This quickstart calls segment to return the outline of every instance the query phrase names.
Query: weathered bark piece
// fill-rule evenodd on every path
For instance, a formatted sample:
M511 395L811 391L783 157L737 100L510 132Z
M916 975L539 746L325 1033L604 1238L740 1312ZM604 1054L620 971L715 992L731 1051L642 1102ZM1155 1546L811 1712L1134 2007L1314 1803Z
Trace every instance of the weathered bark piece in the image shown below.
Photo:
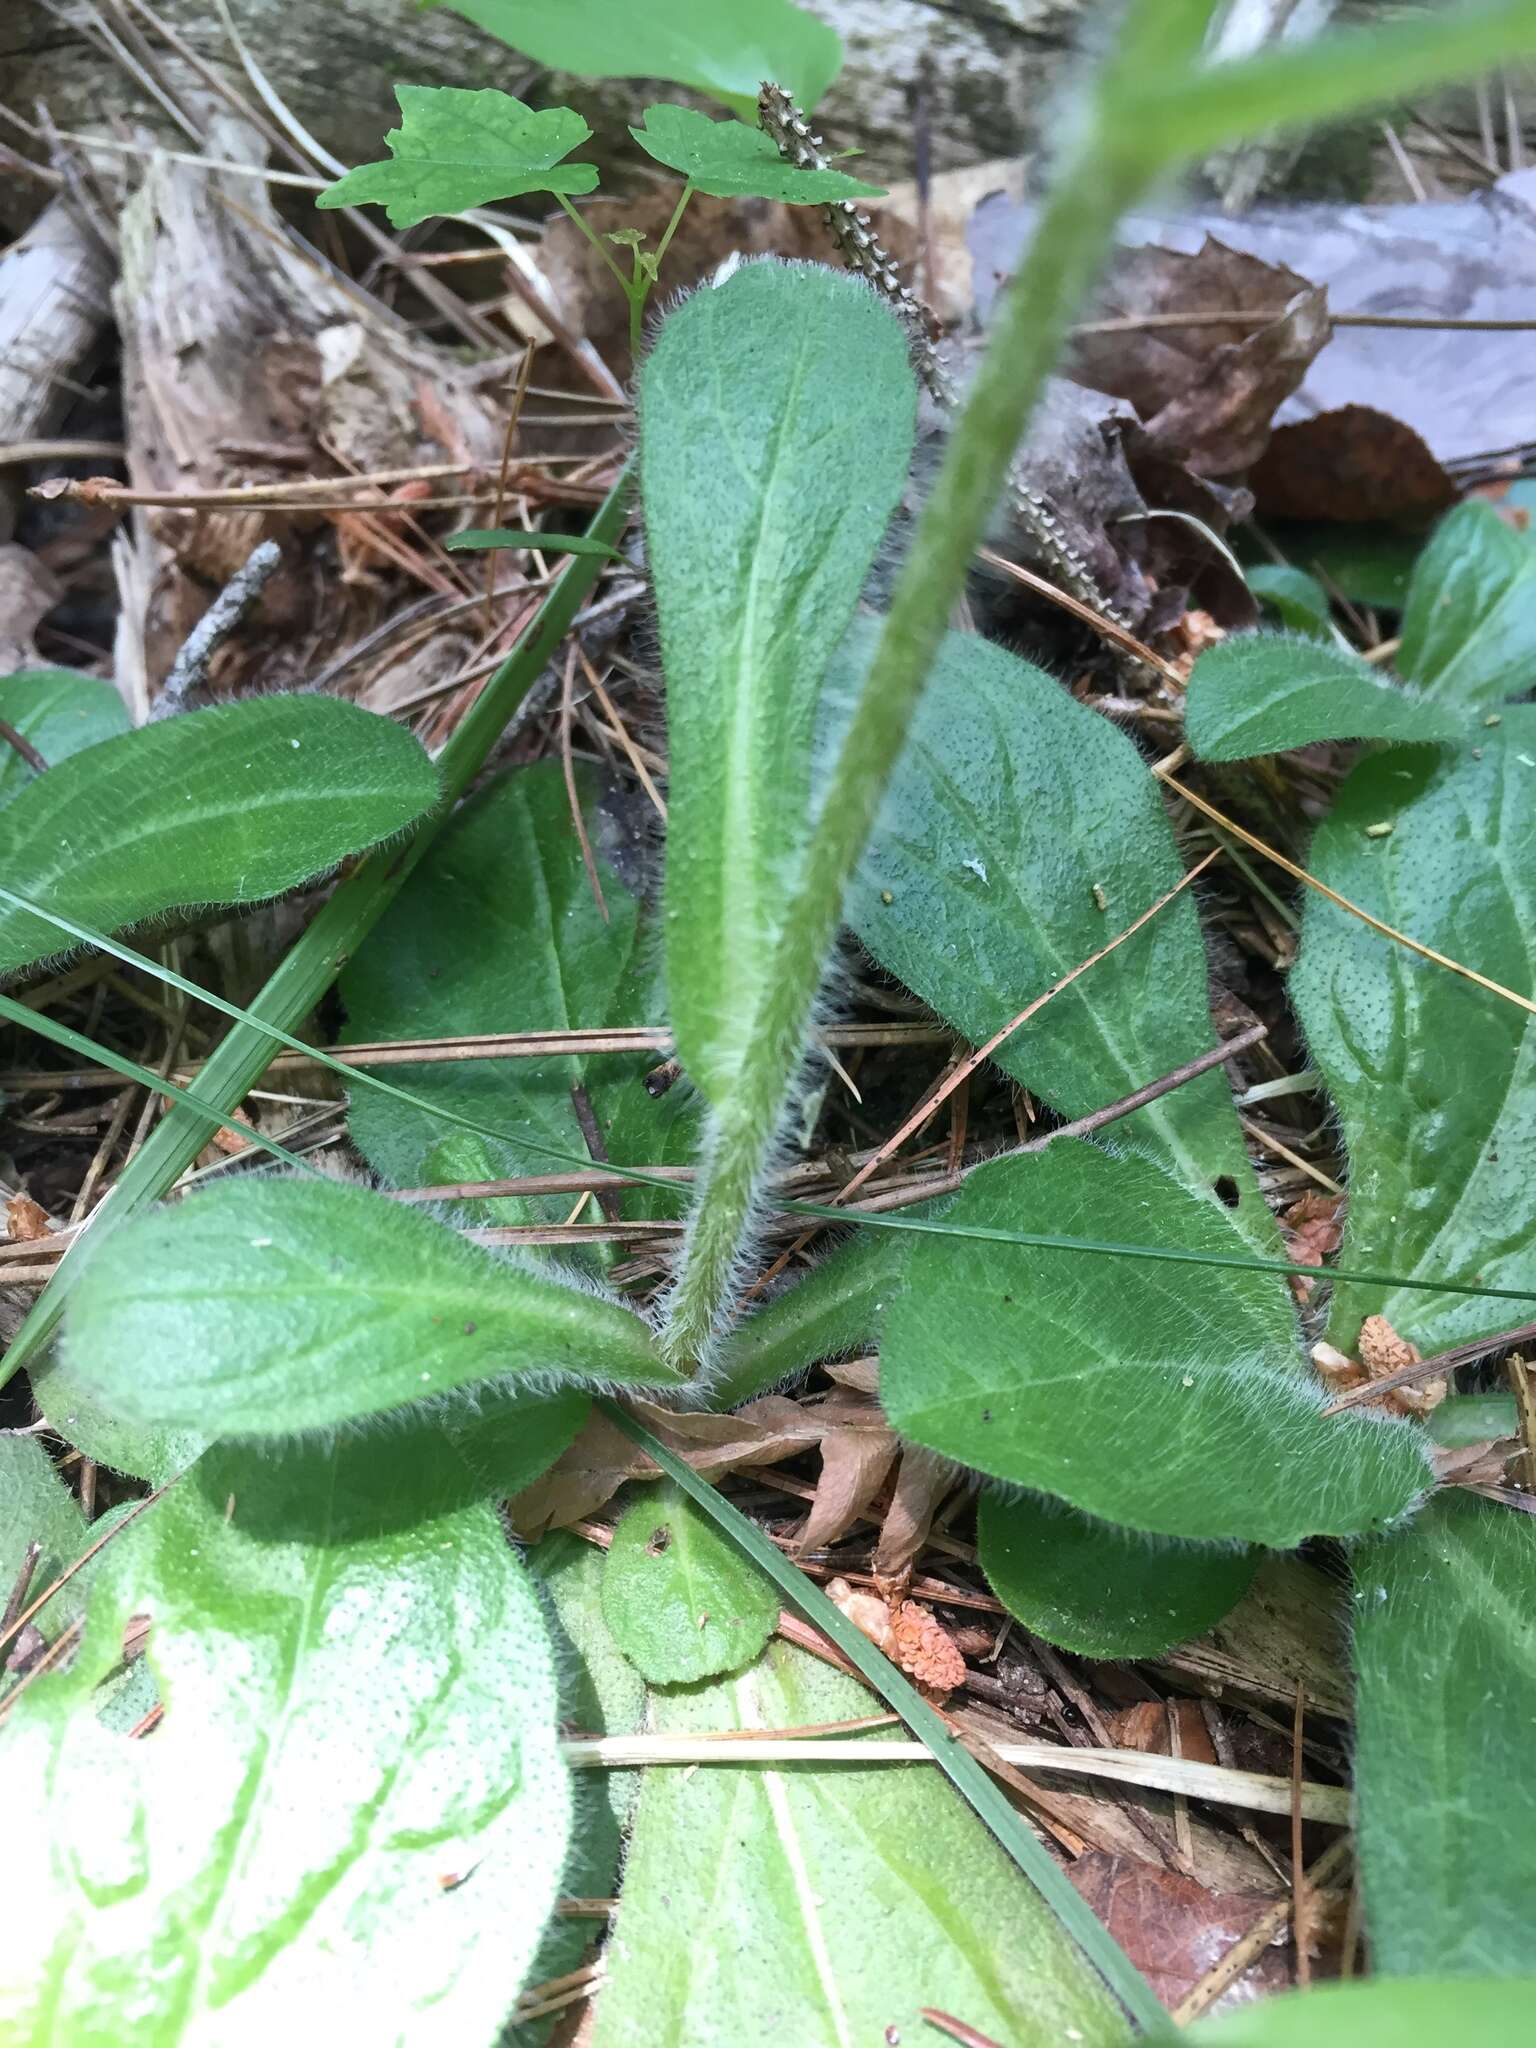
M114 299L123 347L123 393L130 483L136 490L175 494L334 473L369 472L458 458L494 469L501 455L498 403L483 389L485 374L418 340L359 292L347 290L289 234L260 181L155 157L121 218L122 273ZM241 637L242 647L264 633L262 682L295 681L368 622L366 575L350 582L311 556L305 540L329 531L323 517L155 508L139 516L159 554L145 629L147 674L158 679L212 597L268 536L282 544L286 560ZM260 164L265 155L260 137L235 115L213 111L206 122L206 152L213 160ZM318 605L317 572L335 587Z
M45 437L57 423L72 397L67 381L97 346L109 319L112 258L66 197L51 201L30 229L0 255L0 448ZM8 493L0 493L0 542L13 532L15 507Z

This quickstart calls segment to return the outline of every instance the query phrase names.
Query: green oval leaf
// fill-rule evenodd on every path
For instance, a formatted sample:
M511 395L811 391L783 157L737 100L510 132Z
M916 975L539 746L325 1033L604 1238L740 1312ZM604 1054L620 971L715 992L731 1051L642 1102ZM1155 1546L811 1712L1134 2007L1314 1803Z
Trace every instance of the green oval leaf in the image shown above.
M1342 648L1278 634L1255 633L1230 636L1198 658L1189 680L1185 728L1190 747L1202 759L1225 762L1284 751L1323 740L1346 739L1420 743L1450 742L1468 737L1468 719L1456 705L1418 696Z
M1359 1533L1382 1527L1428 1485L1428 1467L1417 1429L1356 1416L1324 1419L1322 1387L1300 1361L1290 1300L1276 1275L1233 1271L1219 1281L1152 1262L1122 1262L1110 1278L1103 1259L1066 1249L1037 1252L947 1236L918 1239L900 1267L903 1289L886 1314L880 1393L888 1418L903 1435L987 1474L1053 1495L1104 1521L1150 1534L1290 1548L1310 1535ZM1117 1156L1080 1141L1064 1141L1037 1155L1001 1160L975 1171L943 1217L948 1222L1243 1254L1248 1246L1225 1209L1190 1194L1160 1165L1133 1152Z
M591 164L564 164L561 160L588 140L592 132L582 117L567 107L535 111L508 93L490 89L469 90L395 85L403 125L384 136L392 159L352 169L315 199L321 210L375 203L384 206L391 225L403 229L431 216L455 214L496 201L534 192L575 195L592 192L599 176Z
M1504 522L1490 504L1470 499L1446 515L1415 565L1404 611L1398 664L1403 674L1443 703L1468 709L1491 708L1507 698L1527 695L1536 685L1536 545Z
M1041 1899L937 1773L922 1767L784 1764L721 1766L646 1771L591 2048L716 2048L763 2038L766 2023L784 2046L922 2041L926 2005L960 2015L983 2036L1027 2048L1070 2042L1108 2048L1125 2040L1124 2019ZM699 1735L726 1729L804 1727L866 1715L872 1698L860 1684L780 1641L747 1672L704 1686L671 1688L652 1696L653 1723L660 1732Z
M699 112L674 105L653 105L646 110L644 126L630 128L631 137L654 159L681 174L700 191L715 198L757 197L796 205L884 197L885 188L870 185L836 170L801 169L784 161L770 135L738 121L715 122Z
M1283 625L1294 631L1331 642L1331 605L1327 591L1316 577L1300 569L1264 562L1245 568L1245 578L1254 595L1278 615Z
M772 1583L680 1490L666 1481L660 1487L648 1487L615 1528L603 1580L603 1612L614 1641L651 1684L692 1682L741 1668L756 1658L776 1626L780 1603Z
M1323 1984L1201 2020L1188 2030L1169 2028L1147 2038L1159 2048L1334 2048L1409 2048L1409 2044L1455 2040L1466 2048L1505 2048L1527 2024L1536 1988L1536 1978L1489 1982L1413 1978L1396 1982L1374 1977L1368 1981Z
M671 778L665 936L669 999L680 1059L715 1108L728 1099L752 1045L755 1016L811 820L813 730L823 668L852 613L869 566L905 483L913 431L915 388L902 327L862 282L810 264L750 263L720 287L698 291L667 319L641 374L640 419L643 494L665 669Z
M269 899L337 866L346 857L401 832L432 806L438 794L435 771L418 743L402 729L349 703L319 695L257 699L195 712L105 740L35 778L0 814L0 875L12 889L106 932L175 910L210 904L245 905ZM61 952L58 928L23 910L0 906L0 974Z
M1256 1553L1243 1549L1220 1550L1149 1541L1035 1495L1008 1495L985 1490L978 1513L978 1557L996 1596L1031 1632L1080 1656L1121 1660L1154 1658L1212 1628L1240 1600L1254 1577Z
M1388 1975L1519 1976L1532 1962L1531 1900L1536 1894L1536 1779L1531 1770L1531 1743L1536 1724L1536 1617L1530 1597L1536 1574L1536 1528L1527 1516L1456 1490L1440 1495L1412 1525L1364 1548L1355 1557L1355 1660L1358 1673L1355 1756L1358 1850L1363 1897L1375 1968Z
M71 1300L66 1336L72 1370L109 1407L129 1419L253 1436L286 1435L392 1409L499 1376L571 1375L633 1384L666 1384L676 1377L662 1364L647 1325L630 1310L555 1274L493 1256L411 1207L340 1182L250 1178L133 1221L94 1246Z
M448 537L443 544L449 552L474 552L508 549L540 549L548 552L604 556L621 561L625 559L620 551L606 542L584 534L565 534L536 529L468 529Z
M1158 788L1130 739L1039 670L973 635L947 634L848 900L848 920L874 957L978 1046L1176 885L1183 871ZM1086 1115L1212 1048L1207 964L1193 897L1187 892L1048 1005L993 1053L994 1063L1068 1117ZM1218 1068L1125 1119L1119 1130L1165 1159L1187 1187L1204 1192L1229 1179L1252 1244L1272 1252L1275 1239L1247 1160L1226 1077ZM836 687L867 661L871 636L860 623L838 663Z
M767 1300L723 1340L710 1388L712 1405L722 1410L735 1407L806 1371L816 1361L875 1345L895 1283L899 1241L867 1232L827 1254L809 1272Z
M216 1451L105 1551L75 1662L27 1688L4 1730L8 1850L28 1878L8 1907L10 1959L0 1990L0 2031L8 2043L136 2039L159 2044L313 2038L317 1998L338 2000L362 2039L451 2047L495 2039L559 1890L570 1804L557 1747L555 1674L538 1602L490 1509L439 1507L452 1465L397 1453L386 1434L362 1443L261 1458ZM148 1653L166 1713L150 1739L131 1741L101 1725L96 1688L121 1660L124 1627L135 1613L153 1618Z
M1490 1286L1536 1289L1536 1016L1401 948L1310 891L1290 997L1342 1119L1352 1167L1342 1264L1416 1277L1465 1276ZM1308 864L1319 880L1386 922L1526 996L1536 996L1536 707L1512 707L1476 747L1451 756L1393 753L1359 763L1313 841ZM1426 1354L1491 1333L1513 1319L1498 1301L1388 1287L1340 1286L1335 1292L1328 1333L1334 1343L1351 1351L1363 1317L1378 1312Z
M814 105L836 75L842 60L841 38L810 11L782 0L654 0L638 8L629 0L517 0L448 0L455 12L543 65L587 78L634 77L671 80L697 89L727 103L745 118L752 118L761 81L778 80L804 105Z
M129 729L129 718L122 700L111 682L65 669L24 670L0 679L0 719L21 734L49 766ZM14 747L0 739L0 807L36 779L36 771Z
M665 1009L654 967L656 933L639 900L603 856L604 835L589 773L577 778L608 916L594 901L559 765L551 760L519 770L490 785L456 813L340 981L351 1036L364 1041L536 1030L596 1029L659 1024ZM584 1088L609 1161L641 1167L691 1161L696 1122L684 1089L653 1100L643 1083L659 1052L405 1064L389 1076L430 1103L507 1133L499 1140L440 1122L425 1110L362 1087L354 1088L349 1115L352 1137L372 1164L397 1186L435 1185L546 1173L558 1165L550 1150L578 1160L589 1152L572 1094ZM498 1223L563 1220L573 1197L561 1194L477 1203L473 1208ZM632 1219L676 1215L679 1202L653 1187L614 1187L620 1215Z
M42 1546L32 1565L28 1600L42 1593L85 1548L89 1535L80 1505L63 1481L41 1443L34 1438L0 1432L0 1606L9 1598L32 1543ZM55 1623L69 1619L75 1602L68 1587L43 1611L43 1626L51 1633ZM0 1651L0 1671L6 1653Z

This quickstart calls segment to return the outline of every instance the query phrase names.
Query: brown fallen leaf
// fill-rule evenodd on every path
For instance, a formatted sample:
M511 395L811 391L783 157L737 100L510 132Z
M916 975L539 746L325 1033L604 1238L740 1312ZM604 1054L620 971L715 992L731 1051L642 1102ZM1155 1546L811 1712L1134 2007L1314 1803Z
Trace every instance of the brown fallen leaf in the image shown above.
M890 1472L899 1450L897 1438L885 1423L877 1402L868 1401L844 1404L826 1403L811 1412L826 1425L820 1442L821 1468L809 1514L797 1540L796 1553L801 1556L825 1548L839 1539L870 1508Z
M1349 523L1425 518L1457 501L1457 487L1416 432L1401 421L1368 405L1352 404L1278 427L1250 479L1261 516Z
M956 1469L934 1453L913 1445L904 1446L896 1482L875 1551L872 1568L875 1577L895 1589L904 1586L928 1538L937 1509L956 1482Z
M1259 327L1250 319L1081 334L1073 342L1069 373L1080 381L1133 403L1148 432L1203 476L1229 477L1249 469L1266 448L1275 411L1302 383L1310 364L1331 337L1325 292L1295 272L1235 249L1209 235L1194 254L1152 244L1120 251L1097 303L1094 323L1175 313L1276 314Z
M1154 1864L1092 1851L1069 1866L1068 1874L1077 1890L1148 1980L1162 2004L1176 2007L1219 1960L1270 1911L1274 1902L1261 1894L1217 1892L1188 1877ZM1212 2008L1218 2011L1288 1987L1289 1973L1283 1940L1262 1950L1260 1958Z
M51 1225L45 1210L29 1196L19 1193L11 1196L5 1204L5 1215L9 1239L19 1242L32 1242L48 1237L51 1233Z

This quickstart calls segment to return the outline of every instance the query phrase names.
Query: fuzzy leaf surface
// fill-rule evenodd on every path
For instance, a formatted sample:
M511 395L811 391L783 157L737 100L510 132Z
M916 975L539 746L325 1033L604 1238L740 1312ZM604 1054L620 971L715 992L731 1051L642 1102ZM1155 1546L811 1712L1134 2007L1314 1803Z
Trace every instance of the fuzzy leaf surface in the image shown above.
M1405 2048L1405 2043L1456 2040L1468 2048L1503 2048L1525 2026L1536 1991L1536 1979L1483 1982L1424 1978L1398 1981L1376 1976L1347 1983L1326 1983L1201 2020L1188 2030L1170 2028L1147 2038L1158 2048L1332 2048Z
M849 900L849 922L876 959L978 1046L1069 970L1091 956L1178 882L1182 869L1156 784L1130 740L1038 669L976 636L950 633L927 686ZM994 1063L1070 1118L1097 1109L1212 1048L1206 959L1193 898L1186 892L1000 1046ZM1270 1248L1272 1233L1248 1164L1225 1077L1215 1069L1138 1112L1117 1128L1168 1161L1188 1188L1207 1190L1230 1178L1254 1241ZM858 668L867 658L867 635L852 633L843 658Z
M1251 1551L1152 1542L1034 1495L1009 1496L984 1491L978 1514L978 1556L993 1590L1009 1611L1033 1633L1076 1654L1092 1658L1122 1660L1153 1658L1211 1629L1242 1597L1252 1580L1257 1560Z
M1536 1529L1525 1515L1450 1489L1409 1526L1365 1547L1355 1558L1355 1658L1358 1677L1355 1764L1360 1876L1375 1969L1394 1977L1520 1977L1532 1964L1531 1898L1536 1894L1536 1782L1530 1760L1536 1733L1536 1618L1530 1597L1536 1570Z
M587 880L559 766L550 760L513 772L477 795L453 817L341 979L350 1036L360 1041L658 1024L664 1010L653 967L655 934L638 899L602 856L603 832L589 775L578 778L609 917L600 914ZM561 1165L542 1147L583 1158L589 1149L573 1104L572 1088L585 1089L610 1161L638 1166L682 1162L692 1158L692 1122L681 1089L653 1101L642 1080L661 1055L650 1053L428 1063L391 1069L389 1077L429 1101L509 1133L504 1141L435 1120L428 1112L361 1086L353 1090L348 1120L354 1140L372 1164L395 1186L439 1185L551 1172ZM486 1221L558 1221L569 1215L572 1197L505 1198L482 1206ZM675 1215L678 1204L651 1187L614 1187L622 1216Z
M1291 1547L1310 1535L1370 1532L1401 1512L1428 1483L1428 1465L1415 1428L1347 1415L1324 1420L1322 1385L1301 1362L1288 1293L1277 1275L1230 1270L1217 1280L1177 1266L934 1236L917 1240L901 1266L903 1289L886 1314L880 1397L893 1426L919 1443L992 1476L1050 1494L1103 1521L1154 1535ZM1067 1140L1038 1155L1003 1159L974 1172L942 1221L1239 1254L1249 1248L1226 1210L1192 1195L1152 1159Z
M824 664L844 629L906 478L916 392L902 327L862 283L814 264L753 264L688 300L666 320L641 376L641 476L666 678L671 785L664 929L669 997L681 1063L717 1109L752 1052L756 1012L810 824L815 714Z
M599 177L595 166L561 161L591 137L589 125L569 107L536 111L508 93L494 90L396 85L402 125L384 135L391 159L354 168L316 197L321 210L368 204L382 204L393 227L406 228L432 216L450 215L531 192L578 195L593 191Z
M208 904L245 905L269 899L335 867L345 858L403 831L430 808L438 796L436 773L419 743L390 721L333 698L290 696L245 701L193 712L100 742L36 777L0 814L0 874L11 889L106 932L167 912ZM72 943L57 927L28 912L0 906L0 975L61 952Z
M646 110L644 126L629 129L634 140L655 160L680 173L700 191L717 198L754 197L794 204L810 204L883 197L885 188L865 183L840 171L804 169L785 162L771 136L740 121L715 122L697 111L673 105L654 105Z
M588 78L636 77L673 80L724 101L747 120L753 118L759 85L765 78L780 81L802 105L813 106L836 75L843 57L840 37L807 9L779 0L650 0L640 9L629 0L564 0L555 8L545 0L448 0L454 11L544 65Z
M1291 630L1324 640L1330 640L1331 606L1327 591L1315 576L1294 567L1265 563L1246 568L1244 577L1254 595L1278 615L1283 625Z
M982 2033L1022 2048L1076 2041L1104 2048L1125 2038L1118 2010L1032 1888L936 1772L924 1766L863 1768L804 1763L650 1770L640 1793L606 1987L598 2003L592 2048L727 2048L755 2038L830 2045L921 2040L925 2004L962 2015ZM653 1695L654 1725L670 1733L812 1725L868 1714L871 1696L861 1685L777 1640L751 1669L733 1678Z
M1536 544L1504 522L1492 506L1473 498L1447 513L1415 565L1404 612L1398 664L1403 674L1438 701L1470 710L1491 709L1507 698L1524 696L1536 687Z
M0 1607L7 1601L31 1543L42 1545L33 1567L28 1598L35 1598L82 1552L89 1539L84 1514L40 1442L29 1437L0 1433ZM44 1632L52 1633L54 1620L70 1613L72 1587L65 1589L43 1613ZM0 1651L0 1670L5 1653Z
M525 1554L528 1569L542 1591L561 1684L561 1726L600 1736L632 1734L644 1727L648 1689L615 1644L602 1614L602 1588L606 1558L595 1546L562 1529L546 1536ZM639 1771L608 1769L574 1774L570 1857L562 1878L563 1893L580 1898L608 1898L618 1893L624 1829L640 1785ZM590 1957L603 1923L558 1914L547 1925L527 1981L537 1985L568 1974ZM508 2033L508 2048L540 2048L563 2017L557 2013L523 2023Z
M1309 891L1290 997L1342 1119L1351 1163L1350 1198L1341 1265L1536 1289L1536 1017L1395 944ZM1536 995L1536 707L1509 707L1476 748L1451 756L1418 751L1363 760L1350 775L1312 843L1308 864L1319 879L1388 923L1525 996ZM1380 1287L1336 1288L1328 1336L1351 1351L1362 1319L1378 1312L1426 1354L1498 1330L1521 1316L1516 1304Z
M104 1552L76 1661L27 1688L4 1729L9 1851L29 1876L7 1907L13 1963L0 1987L0 2030L8 2044L147 2042L229 2048L313 2036L315 2012L337 2000L362 2039L454 2048L495 2041L557 1893L568 1833L568 1790L557 1750L555 1674L539 1605L490 1508L440 1508L440 1487L457 1483L442 1463L393 1456L388 1435L266 1459L217 1450ZM129 1741L97 1719L98 1686L120 1660L124 1626L135 1613L152 1617L148 1656L166 1715L149 1740Z
M779 1610L778 1593L763 1573L675 1486L666 1482L630 1507L615 1529L603 1581L603 1607L608 1626L621 1650L652 1685L691 1682L740 1669L758 1655L775 1627Z
M50 668L17 672L0 679L0 719L21 734L49 765L128 730L129 718L121 697L110 682L67 669ZM35 769L10 744L0 744L0 807L37 778Z
M107 1406L133 1420L257 1437L326 1428L504 1376L580 1376L640 1385L671 1382L642 1318L549 1269L499 1259L410 1207L342 1182L272 1179L231 1182L176 1207L137 1218L97 1246L73 1296L66 1340L73 1369Z
M1469 737L1469 720L1458 706L1405 689L1357 657L1326 643L1278 634L1256 633L1231 636L1200 656L1189 679L1185 732L1193 752L1201 759L1224 762L1281 752L1322 740L1351 739L1420 743L1448 742Z
M900 1244L889 1234L866 1232L832 1250L804 1275L765 1302L731 1332L721 1349L717 1374L710 1390L714 1406L731 1409L802 1374L816 1361L874 1347L878 1340L886 1307L896 1283L894 1262L901 1256Z

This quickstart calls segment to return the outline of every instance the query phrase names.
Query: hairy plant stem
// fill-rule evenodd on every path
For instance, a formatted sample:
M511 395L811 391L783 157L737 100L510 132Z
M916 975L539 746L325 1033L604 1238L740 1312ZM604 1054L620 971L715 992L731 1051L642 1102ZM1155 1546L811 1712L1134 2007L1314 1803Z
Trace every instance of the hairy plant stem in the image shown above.
M1065 156L1027 254L1003 295L990 342L905 558L877 648L832 773L791 902L736 1089L718 1111L678 1279L668 1299L664 1347L673 1366L693 1370L729 1318L729 1293L747 1238L754 1198L805 1047L814 1005L851 872L866 842L970 561L1043 385L1111 245L1117 220L1150 180L1150 174L1112 149L1110 114L1128 55L1143 47L1159 0L1132 0L1119 57L1103 71L1074 146Z

